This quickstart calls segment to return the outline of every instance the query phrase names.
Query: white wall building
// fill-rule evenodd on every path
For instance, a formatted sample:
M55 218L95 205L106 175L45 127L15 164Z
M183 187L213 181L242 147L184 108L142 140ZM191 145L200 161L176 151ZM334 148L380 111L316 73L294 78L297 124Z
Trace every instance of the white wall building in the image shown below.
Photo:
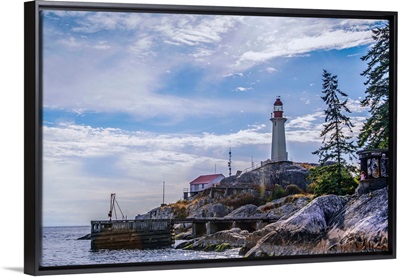
M204 190L214 186L220 182L223 178L225 178L223 174L212 174L210 175L203 175L198 177L192 181L190 183L190 195L192 196Z

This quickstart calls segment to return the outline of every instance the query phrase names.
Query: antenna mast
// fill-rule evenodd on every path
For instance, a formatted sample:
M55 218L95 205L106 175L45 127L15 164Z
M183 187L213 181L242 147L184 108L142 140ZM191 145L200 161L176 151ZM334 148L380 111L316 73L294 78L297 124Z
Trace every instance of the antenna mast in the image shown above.
M229 159L228 166L229 172L229 176L231 176L231 167L232 163L231 158L231 148L229 148Z

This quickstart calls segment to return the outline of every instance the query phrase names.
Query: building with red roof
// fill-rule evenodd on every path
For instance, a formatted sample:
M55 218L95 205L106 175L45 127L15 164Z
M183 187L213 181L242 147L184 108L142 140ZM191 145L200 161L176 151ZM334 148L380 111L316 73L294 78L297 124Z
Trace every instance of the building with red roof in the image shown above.
M213 174L209 175L202 175L190 182L190 195L193 196L202 191L211 187L213 187L221 181L221 180L226 177L222 174Z

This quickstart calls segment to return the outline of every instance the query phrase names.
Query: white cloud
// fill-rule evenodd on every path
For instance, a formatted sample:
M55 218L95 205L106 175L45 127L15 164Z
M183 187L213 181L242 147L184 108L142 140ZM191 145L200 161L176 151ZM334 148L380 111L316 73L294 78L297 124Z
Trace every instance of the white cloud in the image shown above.
M161 184L164 179L167 184L167 201L174 202L182 197L183 188L187 187L189 182L199 175L213 173L216 164L219 172L226 174L227 151L229 147L238 148L253 146L267 145L271 135L263 133L265 125L255 125L235 133L219 135L210 133L205 133L197 135L185 135L163 134L140 132L128 132L115 128L95 128L88 126L69 124L61 124L56 126L44 126L43 157L44 162L43 181L45 209L45 224L60 222L64 224L73 223L85 224L95 218L104 218L105 212L101 209L110 193L117 193L120 204L124 203L123 208L132 211L129 216L134 216L139 213L144 213L160 204ZM235 154L234 159L234 168L243 169L248 163ZM83 209L89 194L92 208ZM63 217L66 212L72 217ZM74 205L69 205L69 201L74 201ZM147 199L146 203L141 202L143 198Z
M242 54L242 55L238 63L246 61L260 62L264 62L274 58L285 56L292 56L318 50L329 50L334 49L339 50L367 44L372 42L371 33L372 32L363 30L358 32L341 30L321 30L320 34L312 36L308 36L307 34L301 33L293 37L286 37L278 42L271 44L261 51L250 50Z
M273 58L300 55L307 55L311 51L317 50L340 49L369 43L371 33L364 27L373 21L263 17L207 16L197 15L179 15L112 13L71 13L71 17L75 19L72 35L66 37L54 32L49 38L45 37L45 43L51 45L55 36L60 47L56 53L45 52L44 61L44 105L48 107L57 107L72 110L103 112L121 112L148 117L168 114L176 118L186 116L197 110L195 104L203 106L205 111L217 110L224 106L224 112L234 112L227 107L232 105L214 105L212 101L205 99L188 100L177 96L168 96L162 87L168 80L164 72L173 72L186 66L193 66L193 60L208 70L204 75L203 83L210 83L222 77L244 77L244 70ZM125 36L94 40L92 34L105 30L122 30ZM278 70L273 67L266 67L267 72L272 73ZM237 91L245 91L252 88L240 86ZM68 13L53 13L66 18ZM255 110L261 111L261 105L256 105ZM166 40L175 45L165 45ZM198 87L188 88L194 91Z
M311 57L311 55L309 54L288 54L290 55L286 55L285 57L290 58L305 57Z
M348 57L354 57L359 56L362 54L360 53L356 53L354 54L350 54L346 56Z
M196 16L181 15L177 16L170 16L166 18L163 18L163 25L154 28L164 36L164 39L177 45L184 45L193 46L203 44L214 44L219 42L223 39L223 35L230 31L237 23L237 17L223 16Z
M173 15L129 13L114 13L100 12L96 13L84 13L84 16L75 17L77 25L72 29L74 32L87 33L99 32L103 30L116 30L129 31L135 34L139 33L156 38L159 43L166 43L187 48L196 60L198 55L209 57L215 66L224 66L226 71L231 65L231 70L245 69L277 57L299 57L310 56L309 52L318 50L342 49L372 43L370 28L374 21L367 20L290 18L278 17L260 17L189 15ZM60 16L67 16L63 12ZM73 18L77 13L72 13Z
M196 52L190 55L196 58L194 59L197 61L204 61L206 57L207 57L213 54L215 52L211 50L206 48L201 48Z
M93 48L101 50L107 50L111 48L111 47L107 41L99 41L98 43L93 46Z
M223 75L224 78L232 77L236 78L234 77L242 77L244 76L243 73L228 73Z
M369 107L363 107L361 106L361 102L360 100L356 100L349 98L346 105L352 113L358 113L367 112L369 109Z
M90 42L84 37L77 38L72 36L67 38L62 38L57 41L58 44L67 48L67 51L80 51L83 49L87 49L92 50L90 49L103 50L107 50L111 48L111 45L107 42L109 41L104 41L104 40L96 42Z
M243 92L246 91L254 89L251 87L238 87L234 90L237 91Z
M307 105L309 105L311 102L309 98L304 97L299 99Z
M238 47L240 52L236 61L235 65L240 71L262 63L267 62L275 58L284 57L292 58L295 57L309 57L312 51L326 51L334 49L338 50L357 46L370 44L372 42L370 28L374 21L358 20L323 19L301 18L281 18L277 17L264 20L264 18L248 19L246 17L245 23L252 27L251 34L241 33L247 40L251 42L247 47Z
M316 123L321 125L321 121L325 116L325 115L323 111L317 111L316 113L303 115L289 120L287 124L286 123L286 127L288 130L297 129L302 129L311 130L315 128Z
M77 125L69 123L65 123L52 127L44 126L43 129L45 145L44 155L47 159L51 159L61 161L66 157L94 157L120 154L125 154L131 150L135 152L140 151L147 154L153 153L151 159L164 151L181 151L185 148L194 149L207 150L217 149L232 146L238 147L251 144L256 145L265 143L270 135L262 132L265 128L264 124L251 126L247 129L232 133L219 135L205 132L200 135L187 135L159 134L144 132L129 132L114 128L94 128L89 126Z
M105 218L107 201L110 193L116 193L123 209L131 218L139 213L144 213L160 204L161 188L162 181L166 181L167 189L167 202L173 202L182 197L183 188L187 187L189 182L199 175L213 173L216 165L219 172L227 174L227 152L230 146L233 150L233 160L234 170L242 170L250 166L250 156L254 156L257 164L259 156L263 160L267 159L270 146L271 135L266 124L249 125L247 129L221 135L205 132L198 135L161 134L144 132L129 132L116 128L100 128L71 124L43 126L43 158L44 218L45 224L85 224L94 218ZM288 149L295 147L303 149L302 145L308 145L308 149L314 149L321 141L318 130L288 130L286 134ZM301 160L304 156L290 150L290 156ZM244 150L246 156L242 157L237 153ZM86 207L90 200L90 208Z
M278 71L278 70L272 67L269 67L266 69L268 73L273 73Z
M61 39L58 41L60 44L65 46L69 48L74 48L83 47L86 45L81 41L80 41L73 37L68 37L70 38Z
M294 142L301 143L315 143L316 148L318 148L322 140L321 139L320 134L320 130L316 129L312 129L304 131L305 130L291 131L287 131L286 134L286 138L287 142L291 142L296 143Z
M129 47L130 52L134 55L142 58L150 55L151 56L158 56L155 52L151 50L153 46L154 42L152 37L148 36L141 36L143 37L134 38L130 46Z
M103 12L93 12L87 13L84 17L82 16L77 19L78 24L80 25L71 29L76 32L90 33L94 33L103 30L110 30L123 29L127 27L127 22L129 22L125 19L131 17L130 14L125 13ZM134 27L132 24L129 26Z

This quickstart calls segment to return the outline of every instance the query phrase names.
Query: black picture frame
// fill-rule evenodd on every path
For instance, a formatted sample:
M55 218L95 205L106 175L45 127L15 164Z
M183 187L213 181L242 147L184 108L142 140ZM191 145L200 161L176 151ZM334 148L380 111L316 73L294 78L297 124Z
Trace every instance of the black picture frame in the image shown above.
M397 146L396 142L397 132L397 28L397 12L381 11L320 10L298 9L257 8L200 6L125 4L33 1L25 3L25 26L24 49L25 60L24 95L25 119L24 134L25 138L24 147L24 193L25 197L24 218L24 273L31 275L42 275L84 273L118 272L152 270L201 268L216 267L267 265L298 263L392 259L396 258L396 174ZM388 231L388 240L389 250L382 253L357 253L297 256L272 257L268 259L263 258L193 261L103 264L64 266L41 266L42 248L42 213L43 205L42 201L43 185L42 172L43 168L42 153L42 113L43 109L42 94L42 59L41 28L40 11L54 10L105 11L115 11L144 13L226 15L259 16L279 16L302 17L336 18L373 19L383 19L388 20L390 29L390 68L389 76L390 98L389 151L390 155L389 172L389 184L388 188L389 200L388 216L389 220Z

